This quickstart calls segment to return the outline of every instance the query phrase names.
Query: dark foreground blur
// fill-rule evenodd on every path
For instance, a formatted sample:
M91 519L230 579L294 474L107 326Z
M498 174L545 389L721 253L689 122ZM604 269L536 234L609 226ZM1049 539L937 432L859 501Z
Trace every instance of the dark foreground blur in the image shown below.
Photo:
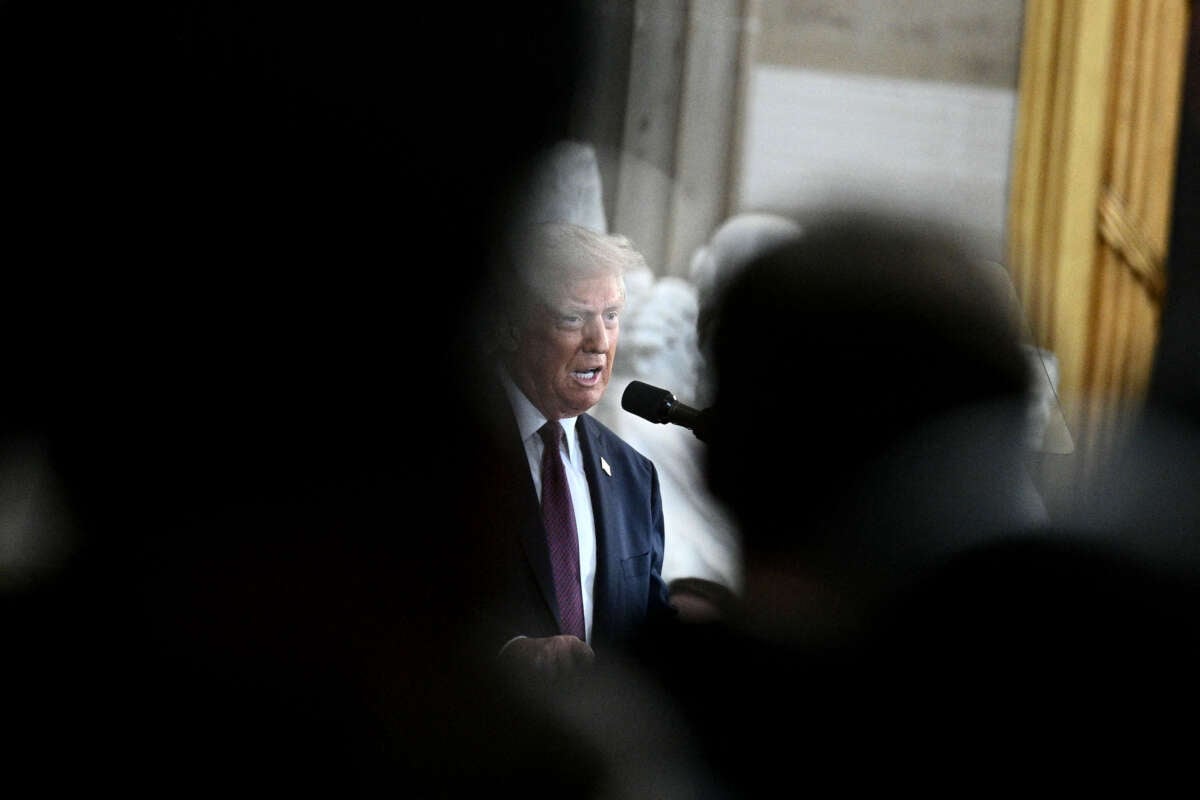
M463 662L458 622L477 601L477 572L461 557L473 490L465 398L473 382L465 316L511 176L539 146L560 137L574 78L578 16L571 2L498 8L291 2L42 3L0 2L0 101L4 109L4 348L0 435L5 569L0 604L7 786L31 782L42 796L100 788L133 796L251 796L466 795L529 769L547 734L507 708L504 739L479 722L497 701ZM537 761L552 778L575 787L589 776ZM558 736L555 745L571 763L571 744Z

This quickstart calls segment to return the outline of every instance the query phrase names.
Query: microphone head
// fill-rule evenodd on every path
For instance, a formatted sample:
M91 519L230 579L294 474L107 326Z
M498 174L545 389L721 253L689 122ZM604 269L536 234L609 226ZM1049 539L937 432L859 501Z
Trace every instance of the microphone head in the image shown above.
M669 391L635 380L629 383L622 396L621 403L623 409L639 416L651 422L663 424L669 422L668 411L677 398Z

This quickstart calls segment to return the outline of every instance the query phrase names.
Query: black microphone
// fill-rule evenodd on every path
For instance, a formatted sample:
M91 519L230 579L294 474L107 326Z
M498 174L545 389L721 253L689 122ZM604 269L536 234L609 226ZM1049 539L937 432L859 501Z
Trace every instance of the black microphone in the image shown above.
M629 383L622 396L621 404L623 409L651 422L661 424L675 424L690 429L696 437L702 441L707 441L709 410L698 410L679 402L672 392L635 380Z

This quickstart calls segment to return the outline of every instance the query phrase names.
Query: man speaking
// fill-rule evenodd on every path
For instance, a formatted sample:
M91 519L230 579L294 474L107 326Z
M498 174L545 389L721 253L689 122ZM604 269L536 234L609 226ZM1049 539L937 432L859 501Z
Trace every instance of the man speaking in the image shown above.
M483 571L495 601L485 612L496 652L523 672L554 680L588 664L606 648L618 646L648 622L674 613L661 574L664 552L664 524L658 474L652 462L586 412L601 400L611 377L625 299L623 274L646 264L626 238L567 223L544 223L523 228L500 271L496 290L488 296L491 344L498 360L498 387L491 418L497 453L508 454L497 469L494 499L486 513L488 564Z

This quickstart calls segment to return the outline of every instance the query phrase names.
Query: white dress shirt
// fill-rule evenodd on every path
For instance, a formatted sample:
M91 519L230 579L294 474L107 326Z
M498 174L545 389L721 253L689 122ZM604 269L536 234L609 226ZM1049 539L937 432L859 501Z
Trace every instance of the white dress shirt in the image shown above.
M560 453L565 468L578 532L581 585L585 622L586 640L590 643L592 639L593 617L593 595L597 561L595 524L589 488L584 468L576 427L577 417L560 419L565 435L566 448ZM508 375L502 372L502 379L515 415L536 490L540 502L542 486L541 475L541 461L544 445L538 431L548 421L524 395Z

